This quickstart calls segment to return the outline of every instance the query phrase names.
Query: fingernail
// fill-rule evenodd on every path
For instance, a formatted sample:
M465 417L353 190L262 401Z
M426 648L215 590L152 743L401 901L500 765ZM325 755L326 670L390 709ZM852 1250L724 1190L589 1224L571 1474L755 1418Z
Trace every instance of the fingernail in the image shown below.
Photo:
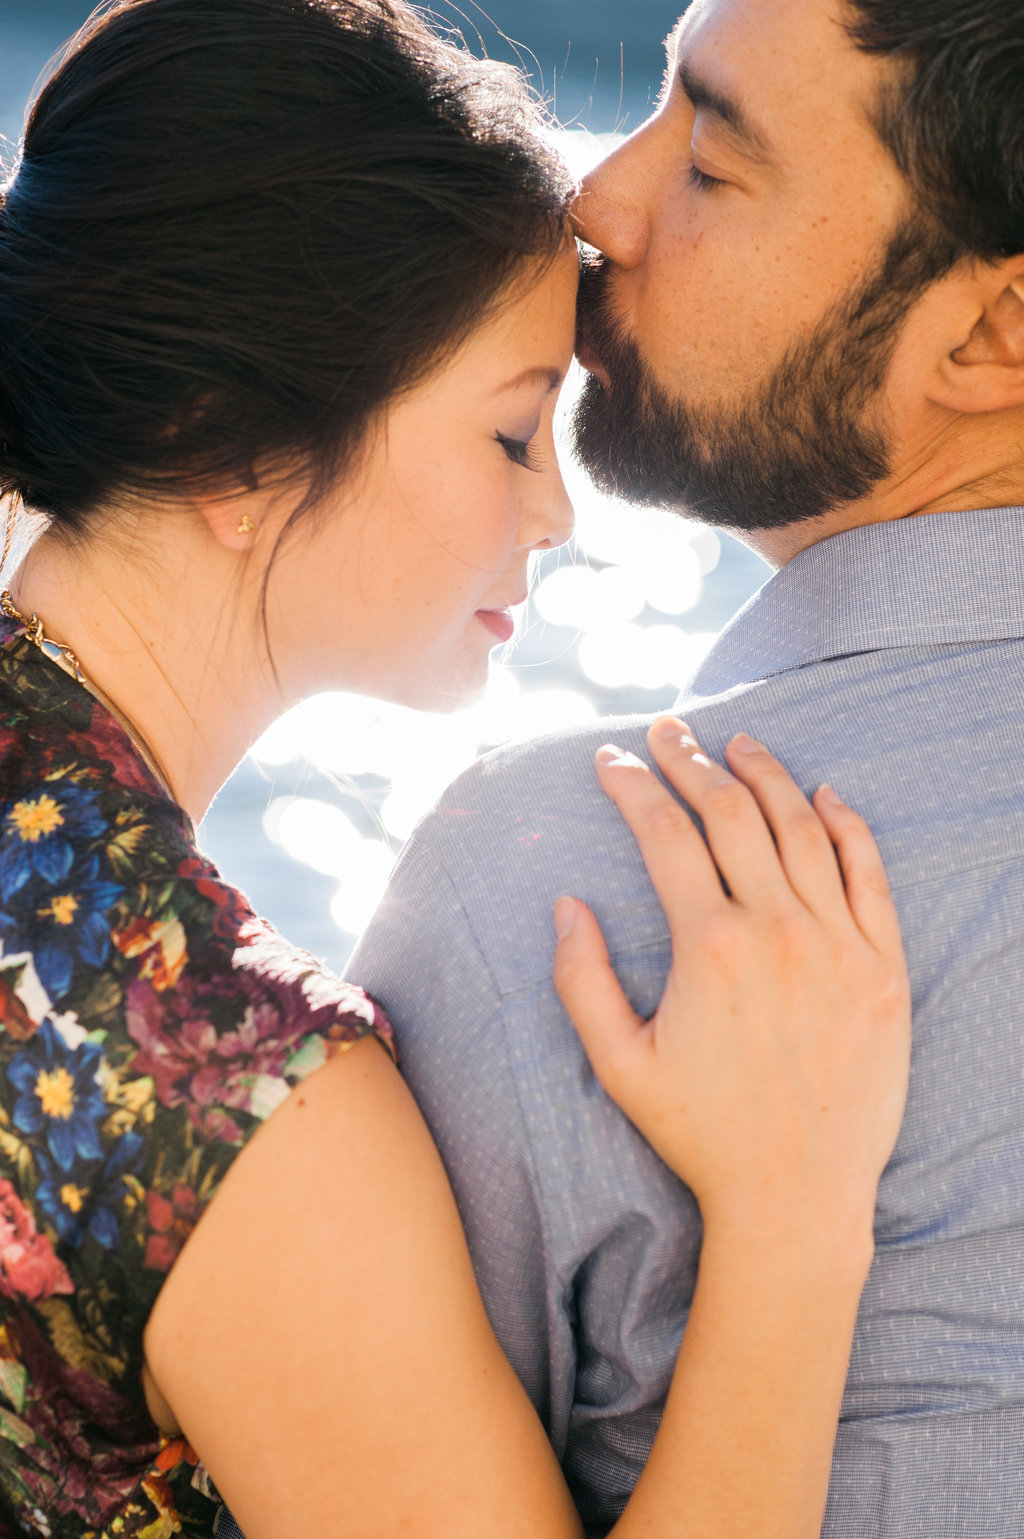
M818 797L828 805L837 807L846 805L831 785L825 783L819 788Z
M768 753L767 749L762 743L745 733L740 733L732 739L730 745L736 752L744 754Z
M683 723L673 718L665 718L657 723L654 734L660 739L667 741L678 741L689 732L689 728Z
M643 762L634 755L620 749L616 745L608 744L599 749L596 755L598 763L605 765L644 767Z
M556 934L559 941L565 940L572 932L575 926L575 906L572 900L568 898L561 898L556 901L554 912L554 922Z

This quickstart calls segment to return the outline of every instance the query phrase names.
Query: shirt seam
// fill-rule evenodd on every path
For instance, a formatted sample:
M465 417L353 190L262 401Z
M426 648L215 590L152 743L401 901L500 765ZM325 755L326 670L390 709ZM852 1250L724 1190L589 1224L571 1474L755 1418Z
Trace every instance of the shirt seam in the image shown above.
M925 645L954 647L965 645L985 646L1024 641L1024 632L1017 621L1017 628L1009 634L978 636L960 635L941 642L934 638L942 632L943 627L932 627L934 634L926 638L922 634L918 640L907 638L884 641L889 632L884 629L862 633L864 642L878 637L875 645L852 645L841 651L814 652L773 664L766 664L763 660L765 647L761 641L761 658L754 663L758 671L752 676L739 678L708 695L698 694L695 698L705 701L738 688L756 684L786 673L858 657L866 657L885 651L910 651ZM701 666L701 671L715 667L716 661L712 652ZM685 690L698 691L701 687L697 678ZM742 669L745 663L741 660L730 665Z
M499 983L480 945L458 896L451 873L445 864L445 875L472 936L478 954L499 1002L497 1013L502 1017L502 1029L507 1055L511 1064L505 1020L506 1006L513 1002L521 1002L525 998L548 986L550 979L539 979L505 990ZM1009 858L987 860L957 867L952 871L943 875L902 883L890 883L890 890L894 894L925 888L934 883L995 868L1006 868L1024 862L1024 849L1018 854ZM609 958L613 963L620 958L632 958L659 951L672 944L668 927L660 937L644 940L627 946L609 947ZM516 1088L521 1121L529 1137L529 1129L519 1099L517 1081ZM535 1165L531 1141L531 1163Z

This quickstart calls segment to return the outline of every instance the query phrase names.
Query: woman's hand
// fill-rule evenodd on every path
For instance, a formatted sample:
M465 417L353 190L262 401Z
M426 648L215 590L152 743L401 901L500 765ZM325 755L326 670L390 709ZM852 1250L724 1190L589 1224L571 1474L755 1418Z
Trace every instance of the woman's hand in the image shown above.
M876 1186L897 1137L906 1099L910 1051L910 994L897 917L878 849L864 821L825 786L811 805L776 759L750 738L735 738L727 751L732 774L707 759L682 723L663 717L652 726L648 741L660 771L703 821L707 843L678 802L641 761L608 748L598 754L598 775L637 839L668 920L674 958L664 997L649 1022L634 1014L617 980L596 918L583 903L563 898L557 908L556 985L603 1086L698 1198L706 1223L746 1233L836 1224L870 1238Z

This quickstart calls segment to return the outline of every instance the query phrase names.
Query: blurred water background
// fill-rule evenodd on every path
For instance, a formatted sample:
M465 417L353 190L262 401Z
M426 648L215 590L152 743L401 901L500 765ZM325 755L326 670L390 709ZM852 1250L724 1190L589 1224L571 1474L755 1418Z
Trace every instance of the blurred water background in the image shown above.
M433 717L353 695L322 695L294 709L267 733L225 787L199 832L203 846L220 867L287 936L340 969L378 899L400 844L448 781L482 752L507 741L612 714L653 711L665 707L727 619L767 576L765 565L742 545L678 517L626 508L597 495L565 455L565 470L578 514L573 544L541 561L519 636L493 665L490 688L480 705L452 717ZM446 25L458 26L472 47L520 63L559 116L563 151L581 172L645 117L660 86L664 60L662 42L678 16L675 0L488 0L487 10L438 2L432 8ZM92 9L80 0L0 0L0 127L7 161L15 154L25 103L54 53Z

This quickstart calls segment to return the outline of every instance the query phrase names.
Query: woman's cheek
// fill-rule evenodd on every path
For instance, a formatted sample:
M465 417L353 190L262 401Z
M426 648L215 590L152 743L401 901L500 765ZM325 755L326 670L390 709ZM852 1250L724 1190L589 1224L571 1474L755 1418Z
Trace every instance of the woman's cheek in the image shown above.
M504 568L514 548L520 501L510 485L510 477L491 477L476 486L474 496L464 502L460 520L460 548L465 558L481 574L493 573Z

